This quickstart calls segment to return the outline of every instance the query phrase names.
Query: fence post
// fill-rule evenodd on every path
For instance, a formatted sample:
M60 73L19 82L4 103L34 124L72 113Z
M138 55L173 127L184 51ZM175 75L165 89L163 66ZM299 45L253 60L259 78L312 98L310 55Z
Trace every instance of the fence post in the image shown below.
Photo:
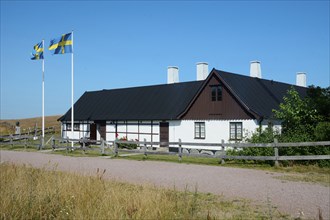
M51 142L53 143L51 144L53 152L55 149L55 140L53 136Z
M114 152L116 158L118 155L118 147L117 138L114 142Z
M68 155L69 145L69 138L67 136L67 141L66 152Z
M10 144L12 148L13 146L13 137L14 136L10 135Z
M34 129L34 137L37 137L37 124L36 122Z
M182 150L181 139L179 139L179 146L178 151L179 155L178 153L179 157L179 160L181 163L182 159Z
M83 137L82 140L82 146L83 154L85 154L85 137Z
M224 141L222 138L221 143L221 147L222 149L221 156L225 156L226 154L224 145ZM225 161L223 157L221 157L221 163L222 165L225 164Z
M147 149L146 138L144 138L144 146L143 144L144 155L145 159L147 156Z
M26 151L27 145L27 137L25 137L24 140L24 147Z
M277 143L278 145L278 139L274 138L274 142L275 148L274 146L275 161L275 167L278 167L279 166L278 157L279 157Z
M105 139L101 138L101 154L104 155L105 151L104 147L105 148L104 140Z
M42 148L42 143L43 145L42 141L43 142L42 140L42 136L40 136L40 143L38 147L38 150L41 150Z

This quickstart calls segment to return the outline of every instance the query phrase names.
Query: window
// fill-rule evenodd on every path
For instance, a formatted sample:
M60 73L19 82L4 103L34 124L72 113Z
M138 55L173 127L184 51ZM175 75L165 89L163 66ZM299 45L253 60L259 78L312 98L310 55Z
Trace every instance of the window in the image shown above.
M205 122L195 122L195 139L205 139Z
M80 129L80 124L74 123L74 131L79 131Z
M242 140L242 122L230 122L230 140Z
M74 123L74 128L73 126L74 131L79 131L80 129L80 124L76 123ZM71 123L67 123L66 125L66 129L67 131L71 131Z
M220 85L213 85L215 86L211 86L211 100L214 101L221 101L222 99L222 86Z

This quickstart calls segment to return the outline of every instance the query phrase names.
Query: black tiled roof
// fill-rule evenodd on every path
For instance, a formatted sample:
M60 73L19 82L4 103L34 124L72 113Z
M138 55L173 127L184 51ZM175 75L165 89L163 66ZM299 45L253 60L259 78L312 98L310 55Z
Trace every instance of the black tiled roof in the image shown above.
M301 97L305 97L306 95L307 88L284 83L278 82L271 80L262 79L236 74L226 72L214 69L220 77L227 85L232 91L237 98L251 111L256 114L260 117L267 118L272 118L273 114L272 109L279 109L279 104L283 102L283 97L287 95L287 91L292 87L298 92Z
M120 89L105 90L89 92L85 92L74 105L74 119L78 121L83 120L164 120L176 119L179 114L184 110L200 87L204 81L195 81L193 82L189 82L170 84L140 87ZM71 120L71 109L58 120L67 121Z
M178 119L179 115L184 112L190 103L200 90L205 81L193 81L180 83L128 88L85 92L74 105L75 112L74 119L78 121L89 120L165 120ZM231 73L213 69L209 75L216 74L231 91L236 98L251 112L258 117L267 118L272 118L273 115L272 110L277 109L290 88L294 87L298 92L301 97L305 97L307 89L303 87L296 86L289 84ZM65 121L71 121L71 109L58 120Z

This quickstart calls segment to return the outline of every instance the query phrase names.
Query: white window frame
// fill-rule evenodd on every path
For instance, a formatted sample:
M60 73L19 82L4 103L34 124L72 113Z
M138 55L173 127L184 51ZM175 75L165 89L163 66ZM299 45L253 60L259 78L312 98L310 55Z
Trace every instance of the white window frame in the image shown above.
M195 122L194 125L194 135L195 139L205 139L206 134L205 123L206 122Z
M243 123L241 122L230 122L229 125L229 134L230 140L242 140L243 138Z

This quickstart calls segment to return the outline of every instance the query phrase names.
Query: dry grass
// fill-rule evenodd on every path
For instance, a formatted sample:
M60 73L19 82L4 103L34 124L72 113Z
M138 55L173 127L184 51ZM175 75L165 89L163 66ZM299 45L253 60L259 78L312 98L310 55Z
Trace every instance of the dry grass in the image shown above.
M316 173L310 172L312 173L296 174L288 174L281 176L274 177L274 178L287 181L302 182L306 182L314 184L316 183L321 185L329 187L330 185L330 173L328 174L324 174Z
M57 171L55 166L42 169L37 169L26 166L19 166L5 163L0 165L1 176L0 181L1 190L0 205L0 219L256 219L279 218L283 217L276 210L270 217L268 211L259 207L252 207L248 201L239 200L229 201L221 197L209 194L193 193L187 191L181 192L174 190L159 189L152 186L140 186L104 180L103 177L105 170L98 171L96 176L92 177L76 175Z
M38 117L34 118L20 119L0 120L0 133L1 135L5 135L14 133L14 129L7 126L6 125L10 124L11 126L15 126L16 122L19 121L20 122L21 132L29 128L34 128L34 127L37 122L37 126L39 129L42 125L42 117ZM61 117L58 115L55 116L45 116L45 127L55 127L57 131L58 130L60 129L60 122L56 120Z

